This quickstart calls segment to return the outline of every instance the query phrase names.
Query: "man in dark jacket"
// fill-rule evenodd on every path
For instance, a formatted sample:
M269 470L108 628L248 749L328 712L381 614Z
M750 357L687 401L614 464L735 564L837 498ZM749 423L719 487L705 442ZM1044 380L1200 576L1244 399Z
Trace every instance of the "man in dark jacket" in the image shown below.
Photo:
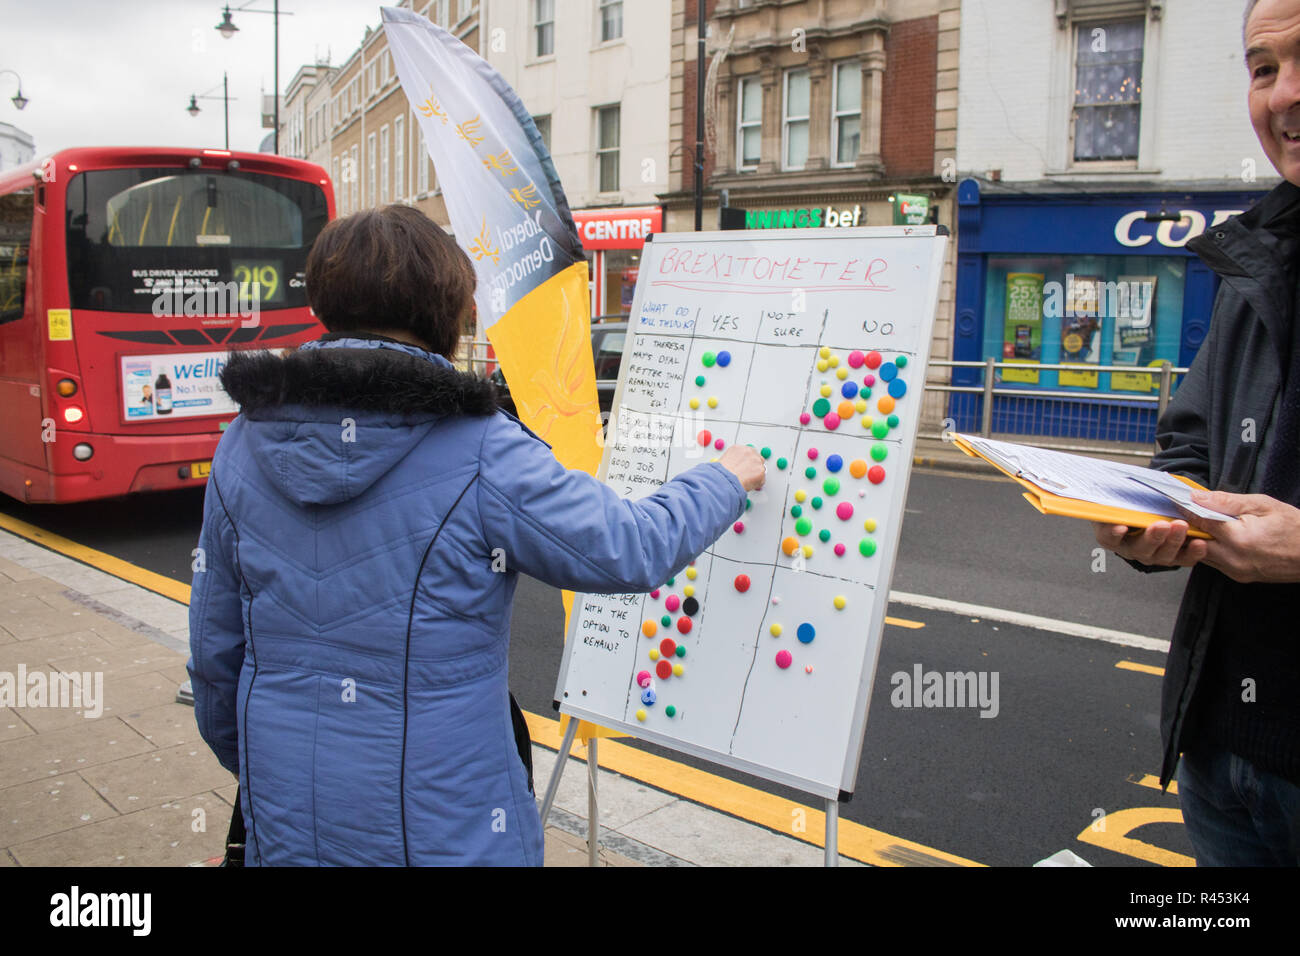
M1233 521L1193 523L1214 535L1211 542L1187 537L1187 521L1159 522L1140 533L1121 526L1096 525L1097 540L1143 570L1193 567L1170 646L1162 697L1163 784L1167 785L1179 763L1179 794L1188 831L1200 865L1296 865L1300 863L1300 647L1295 612L1300 596L1300 348L1297 262L1300 258L1300 0L1251 0L1246 9L1245 38L1251 119L1264 150L1285 180L1250 211L1213 229L1187 245L1223 278L1208 336L1158 428L1159 451L1152 467L1188 476L1216 491L1192 494L1198 503L1236 517Z

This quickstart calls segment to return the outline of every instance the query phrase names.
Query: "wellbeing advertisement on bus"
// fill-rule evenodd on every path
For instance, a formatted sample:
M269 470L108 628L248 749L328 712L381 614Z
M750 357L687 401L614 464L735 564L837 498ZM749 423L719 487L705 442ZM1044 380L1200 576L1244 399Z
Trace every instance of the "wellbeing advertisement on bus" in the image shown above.
M218 377L225 364L225 355L209 352L196 352L149 356L123 356L120 360L120 378L124 420L129 422L166 420L172 418L235 414L239 409L222 388Z

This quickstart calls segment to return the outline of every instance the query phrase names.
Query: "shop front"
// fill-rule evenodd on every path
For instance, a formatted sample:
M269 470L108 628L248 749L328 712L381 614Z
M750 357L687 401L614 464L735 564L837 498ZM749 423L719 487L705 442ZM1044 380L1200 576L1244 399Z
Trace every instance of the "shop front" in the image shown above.
M591 279L591 313L593 318L617 319L630 313L638 273L641 249L647 237L663 230L663 209L660 205L573 210L573 217L588 260Z
M1219 280L1185 245L1192 238L1250 207L1264 191L1094 191L1094 186L1048 191L1020 184L1013 188L967 179L957 188L958 255L953 360L1008 363L996 373L992 421L992 432L1129 443L1154 441L1156 406L1133 398L1159 392L1161 376L1148 369L1189 366L1206 335ZM953 393L948 408L958 430L977 430L982 420L982 395ZM983 385L983 369L954 369L953 385ZM1120 366L1119 371L1101 372L1102 366ZM1039 369L1060 364L1069 369Z

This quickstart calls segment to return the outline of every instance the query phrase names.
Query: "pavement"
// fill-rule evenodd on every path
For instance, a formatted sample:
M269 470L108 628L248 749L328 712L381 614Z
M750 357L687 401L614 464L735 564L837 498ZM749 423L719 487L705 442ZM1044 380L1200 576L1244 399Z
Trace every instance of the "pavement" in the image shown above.
M179 685L188 679L188 608L181 603L5 531L0 531L0 701L15 706L0 706L0 866L185 866L218 864L237 791L236 779L221 767L199 735L191 706L175 702ZM822 865L821 847L738 818L601 767L596 782L601 826L599 864L608 866ZM587 750L579 742L566 765L545 833L545 866L587 866ZM535 785L542 794L557 762L558 723L533 716L533 738L552 741L554 749L534 743ZM80 688L68 682L61 692L36 696L36 687L56 674L82 675ZM6 683L27 690L22 699L4 696ZM842 856L841 865L862 865Z

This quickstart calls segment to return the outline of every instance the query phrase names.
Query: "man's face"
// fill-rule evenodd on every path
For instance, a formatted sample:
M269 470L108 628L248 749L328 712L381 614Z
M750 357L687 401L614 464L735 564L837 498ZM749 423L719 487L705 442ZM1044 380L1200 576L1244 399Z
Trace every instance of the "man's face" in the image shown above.
M1249 108L1252 123L1265 153L1281 175L1291 183L1300 186L1300 0L1261 0L1252 13L1246 28L1246 63L1250 75Z

